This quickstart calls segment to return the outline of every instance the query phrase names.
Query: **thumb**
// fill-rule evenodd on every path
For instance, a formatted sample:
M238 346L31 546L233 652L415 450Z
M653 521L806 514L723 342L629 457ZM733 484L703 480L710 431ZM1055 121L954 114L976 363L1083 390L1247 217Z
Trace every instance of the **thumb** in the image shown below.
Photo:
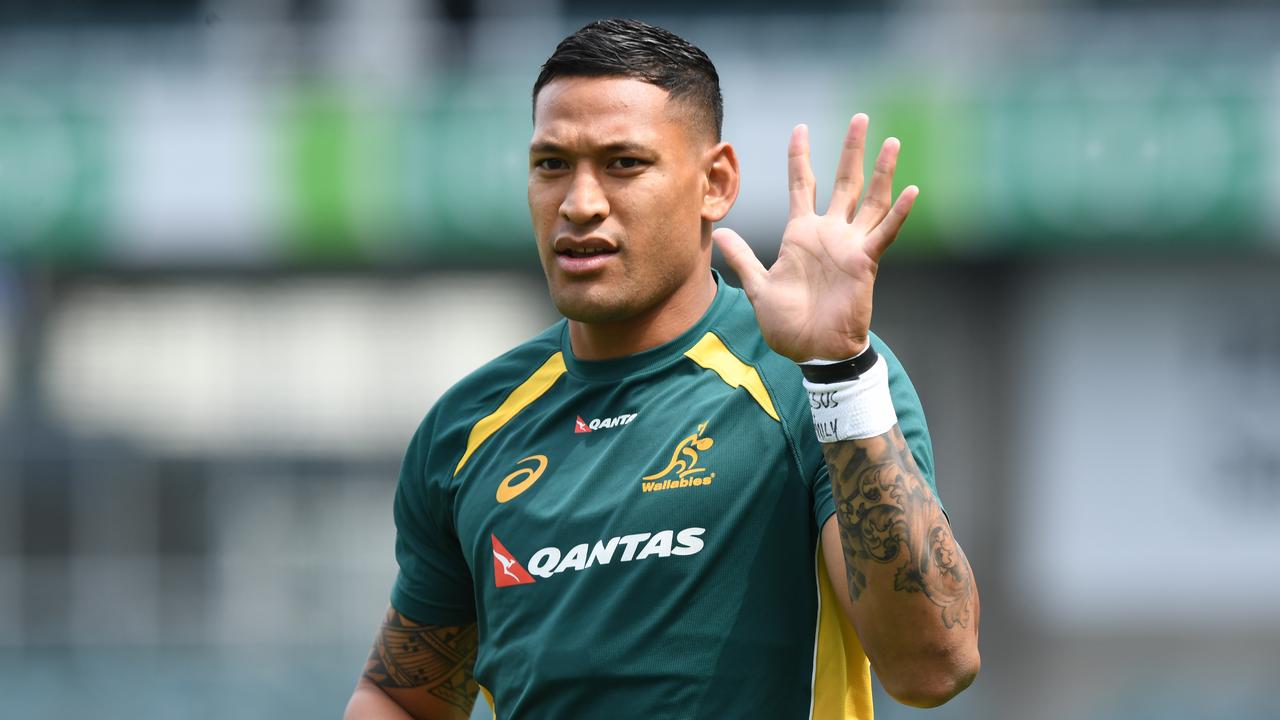
M727 263L740 278L744 290L750 297L754 297L756 288L767 272L745 240L736 232L727 228L718 228L713 231L712 238L724 256Z

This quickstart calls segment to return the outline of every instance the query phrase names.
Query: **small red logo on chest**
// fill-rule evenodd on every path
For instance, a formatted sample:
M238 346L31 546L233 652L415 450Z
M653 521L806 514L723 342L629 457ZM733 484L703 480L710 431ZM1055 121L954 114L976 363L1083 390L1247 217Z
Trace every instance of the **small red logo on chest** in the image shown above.
M495 535L491 534L492 550L494 561L494 575L496 587L505 587L513 585L526 584L535 582L533 578L526 570L502 544Z
M589 421L584 420L581 416L576 416L574 432L579 434L591 432L602 429L614 428L629 424L637 418L637 413L625 413L613 417L599 418L595 418Z

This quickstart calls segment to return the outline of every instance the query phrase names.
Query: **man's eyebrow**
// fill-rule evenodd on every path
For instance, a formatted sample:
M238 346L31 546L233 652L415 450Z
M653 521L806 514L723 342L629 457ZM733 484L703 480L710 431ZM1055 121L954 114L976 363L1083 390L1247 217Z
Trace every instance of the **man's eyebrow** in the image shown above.
M555 154L563 152L563 147L555 143L544 141L531 143L529 150L530 154Z
M647 146L639 143L625 141L612 143L600 147L596 151L603 154L623 154L627 153L640 154L654 154L653 150ZM532 154L563 154L569 152L565 146L549 141L532 142L528 151Z

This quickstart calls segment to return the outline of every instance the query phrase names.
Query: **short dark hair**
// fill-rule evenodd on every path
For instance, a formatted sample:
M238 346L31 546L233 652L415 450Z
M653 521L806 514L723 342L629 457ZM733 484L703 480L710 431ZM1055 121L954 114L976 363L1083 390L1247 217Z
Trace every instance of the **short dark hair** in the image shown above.
M662 28L633 19L609 19L592 22L561 41L553 53L543 65L533 88L532 98L535 105L540 90L553 80L563 77L597 77L620 76L642 80L668 91L670 99L688 102L712 132L716 141L720 140L723 122L723 103L717 71L705 52L682 38Z

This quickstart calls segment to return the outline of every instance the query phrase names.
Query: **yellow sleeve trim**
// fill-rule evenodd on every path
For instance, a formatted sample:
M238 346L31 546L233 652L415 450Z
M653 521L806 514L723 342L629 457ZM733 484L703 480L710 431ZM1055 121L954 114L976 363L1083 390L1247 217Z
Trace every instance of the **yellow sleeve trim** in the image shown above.
M496 708L492 694L487 688L482 685L477 684L480 692L487 703L491 714L492 720L496 720Z
M562 352L556 352L524 382L515 388L495 411L477 422L471 429L465 450L455 469L454 476L458 474L478 447L526 407L548 391L566 371Z
M776 421L781 420L758 372L755 368L743 362L728 349L716 334L709 332L684 355L703 367L717 373L725 383L732 387L745 389L767 414Z
M815 564L819 588L819 618L817 631L811 719L873 720L872 692L869 661L849 620L844 614L829 576L819 539Z

